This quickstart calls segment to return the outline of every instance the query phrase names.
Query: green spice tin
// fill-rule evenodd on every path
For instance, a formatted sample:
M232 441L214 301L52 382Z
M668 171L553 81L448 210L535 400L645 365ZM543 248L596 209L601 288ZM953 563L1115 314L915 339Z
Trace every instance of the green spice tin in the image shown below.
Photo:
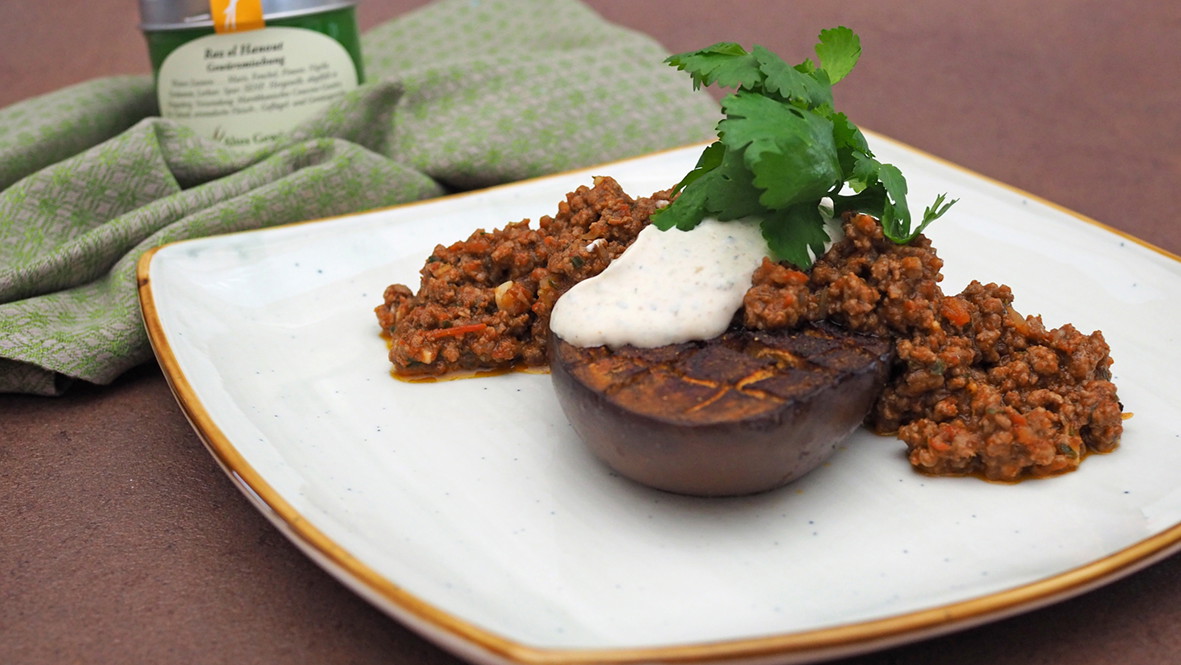
M363 66L354 3L331 0L140 0L141 22L155 76L160 113L234 149L250 152L282 139L294 127L363 82Z

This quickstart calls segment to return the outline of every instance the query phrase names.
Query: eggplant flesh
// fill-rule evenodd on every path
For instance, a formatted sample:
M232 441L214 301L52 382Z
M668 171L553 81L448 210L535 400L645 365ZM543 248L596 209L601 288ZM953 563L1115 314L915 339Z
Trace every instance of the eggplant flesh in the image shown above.
M553 336L549 347L552 382L567 419L594 455L623 476L650 487L681 494L704 496L746 495L778 488L804 475L828 459L839 444L860 425L884 385L894 348L889 339L850 332L828 324L818 324L786 331L760 331L736 327L711 340L648 348L577 347Z

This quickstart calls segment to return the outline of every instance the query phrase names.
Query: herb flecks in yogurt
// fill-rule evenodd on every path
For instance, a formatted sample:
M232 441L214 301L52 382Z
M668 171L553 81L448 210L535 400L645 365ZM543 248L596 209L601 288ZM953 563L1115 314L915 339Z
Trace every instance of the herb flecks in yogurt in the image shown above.
M551 330L562 339L579 346L631 346L650 348L684 341L710 339L724 332L741 305L753 274L766 254L766 245L760 233L758 220L745 220L733 223L705 220L691 232L672 230L664 233L652 225L645 228L627 250L598 275L575 285L556 302L550 320Z

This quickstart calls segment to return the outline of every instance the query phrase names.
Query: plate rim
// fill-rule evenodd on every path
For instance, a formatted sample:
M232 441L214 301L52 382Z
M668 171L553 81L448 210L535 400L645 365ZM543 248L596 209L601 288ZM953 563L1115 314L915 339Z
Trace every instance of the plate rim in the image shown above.
M159 316L151 276L153 262L164 248L207 240L213 236L176 241L148 249L137 261L136 272L140 311L154 355L174 397L195 433L232 483L277 528L306 555L357 594L442 647L462 657L488 662L522 665L633 665L654 661L677 663L788 663L855 655L962 630L1044 607L1110 584L1181 551L1181 522L1104 557L1033 582L960 601L890 616L800 631L698 643L615 648L549 648L529 645L480 627L409 592L364 563L306 519L247 461L219 427L182 370ZM356 212L225 234L250 234L456 200L704 146L705 142L464 192ZM1181 264L1179 255L1051 201L878 133L866 131L867 136L1046 206L1086 224L1094 225Z

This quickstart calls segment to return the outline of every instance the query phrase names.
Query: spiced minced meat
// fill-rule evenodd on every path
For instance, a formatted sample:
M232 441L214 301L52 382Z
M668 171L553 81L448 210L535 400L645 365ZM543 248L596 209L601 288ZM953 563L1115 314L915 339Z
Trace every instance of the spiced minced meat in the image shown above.
M818 259L808 274L767 260L755 273L742 310L743 324L755 328L774 328L822 318L857 331L894 337L896 357L891 377L867 418L866 426L881 433L894 433L907 444L911 465L935 475L978 474L988 479L1005 481L1058 474L1076 468L1088 452L1109 452L1119 444L1124 414L1111 378L1109 348L1099 330L1086 336L1069 324L1047 330L1039 316L1022 316L1013 307L1013 294L1007 286L972 281L959 296L944 295L940 288L942 262L924 235L902 246L885 239L878 221L868 215L848 215L844 223L844 238Z
M1110 374L1112 359L1101 331L1085 335L1069 324L1048 330L1038 316L1023 316L1013 309L1013 295L1007 286L972 281L959 295L945 295L940 288L942 261L923 234L902 246L886 239L877 220L861 213L843 216L843 236L805 272L767 258L756 272L734 324L769 331L825 320L856 331L891 337L896 357L888 383L865 420L870 429L902 439L913 467L934 475L976 475L1000 482L1053 475L1075 469L1088 453L1113 451L1122 435L1123 410ZM549 313L558 297L577 282L599 273L633 241L654 210L668 203L669 192L633 199L612 179L603 176L567 195L554 216L540 218L535 229L527 219L493 231L478 230L465 241L436 247L423 268L417 293L400 284L391 285L376 312L379 323L390 336L390 359L398 375L413 376L546 365Z
M668 192L633 200L612 177L594 178L594 187L582 186L567 195L555 215L541 217L534 227L528 218L493 231L477 230L467 240L435 248L424 264L417 293L399 283L386 288L383 303L374 310L381 326L390 336L389 359L401 376L435 376L456 371L487 370L545 365L549 315L558 297L576 283L599 273L631 244L657 207L668 203Z

